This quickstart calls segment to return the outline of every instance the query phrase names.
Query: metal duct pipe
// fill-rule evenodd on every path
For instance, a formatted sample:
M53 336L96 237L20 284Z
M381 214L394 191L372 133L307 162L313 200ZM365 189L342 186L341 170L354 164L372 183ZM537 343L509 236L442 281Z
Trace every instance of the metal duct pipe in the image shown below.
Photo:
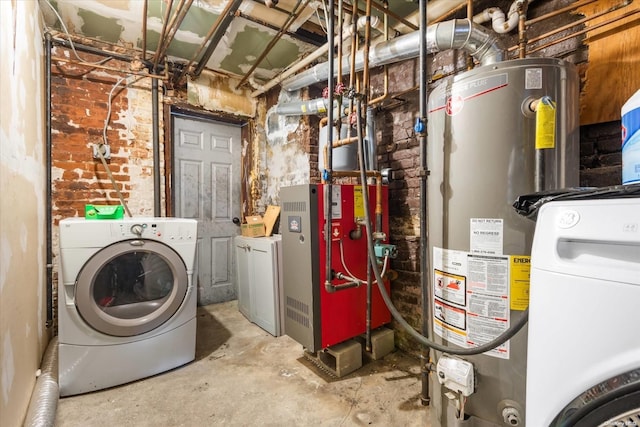
M431 25L427 29L426 36L427 54L450 49L463 49L484 65L500 62L505 59L505 51L497 37L483 27L468 20L457 19ZM418 57L420 52L420 30L391 40L378 43L369 50L369 67L376 67ZM297 90L328 79L330 70L329 63L325 62L317 65L310 69L284 81L281 86L288 91ZM357 71L362 71L364 64L363 52L359 51L355 56L354 64ZM350 68L350 58L346 56L343 60L342 74L348 73Z
M35 427L54 426L59 395L58 376L58 337L54 336L50 341L43 358L40 370L41 372L36 381L23 426L26 427Z

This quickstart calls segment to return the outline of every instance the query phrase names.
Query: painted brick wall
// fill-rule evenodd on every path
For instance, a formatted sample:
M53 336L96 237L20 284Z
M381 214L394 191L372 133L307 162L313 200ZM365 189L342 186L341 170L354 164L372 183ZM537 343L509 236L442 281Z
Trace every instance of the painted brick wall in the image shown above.
M64 64L52 66L52 186L53 216L55 223L64 217L84 216L84 204L119 204L118 196L100 160L93 158L92 149L93 144L102 142L104 125L109 111L108 102L110 92L122 75L111 71L95 70L87 73L88 67ZM153 216L153 175L152 122L150 79L146 78L138 80L133 76L113 90L110 119L106 134L111 151L109 167L133 215ZM69 51L55 47L53 57L69 56ZM83 60L94 61L102 58L82 53ZM125 69L127 65L111 60L109 66ZM124 88L125 83L131 83L130 87Z

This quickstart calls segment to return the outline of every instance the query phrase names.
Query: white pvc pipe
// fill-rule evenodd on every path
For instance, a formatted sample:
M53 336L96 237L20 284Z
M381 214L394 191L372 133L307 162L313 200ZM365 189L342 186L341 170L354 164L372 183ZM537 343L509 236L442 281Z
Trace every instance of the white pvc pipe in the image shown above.
M490 20L492 21L492 29L496 32L502 34L508 33L518 26L519 16L518 11L519 7L525 3L530 3L534 0L515 0L511 5L505 20L505 14L500 8L496 7L487 8L473 17L473 22L479 24L487 22Z

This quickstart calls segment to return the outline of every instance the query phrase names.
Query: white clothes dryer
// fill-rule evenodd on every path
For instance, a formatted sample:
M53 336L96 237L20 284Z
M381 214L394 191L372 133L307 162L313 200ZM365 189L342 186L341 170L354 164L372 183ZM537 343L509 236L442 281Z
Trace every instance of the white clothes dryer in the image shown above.
M197 236L197 220L170 218L130 218L114 220L87 220L80 218L60 220L59 232L60 250L58 285L59 371L59 387L61 396L73 395L111 387L160 373L192 361L195 356L197 293L193 282Z
M640 425L640 335L637 330L640 295L640 198L561 201L546 203L539 211L532 249L531 268L526 401L527 425L532 427L553 426L571 427L622 426Z

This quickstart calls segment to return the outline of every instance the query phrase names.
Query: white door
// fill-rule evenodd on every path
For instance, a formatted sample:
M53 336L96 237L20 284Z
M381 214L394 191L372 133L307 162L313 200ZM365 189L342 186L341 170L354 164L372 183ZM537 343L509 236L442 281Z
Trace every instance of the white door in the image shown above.
M218 122L191 119L174 116L173 128L174 154L174 209L177 217L198 219L198 261L197 272L198 304L203 305L236 299L237 293L234 283L234 261L233 238L240 232L233 220L240 216L240 189L241 127Z

